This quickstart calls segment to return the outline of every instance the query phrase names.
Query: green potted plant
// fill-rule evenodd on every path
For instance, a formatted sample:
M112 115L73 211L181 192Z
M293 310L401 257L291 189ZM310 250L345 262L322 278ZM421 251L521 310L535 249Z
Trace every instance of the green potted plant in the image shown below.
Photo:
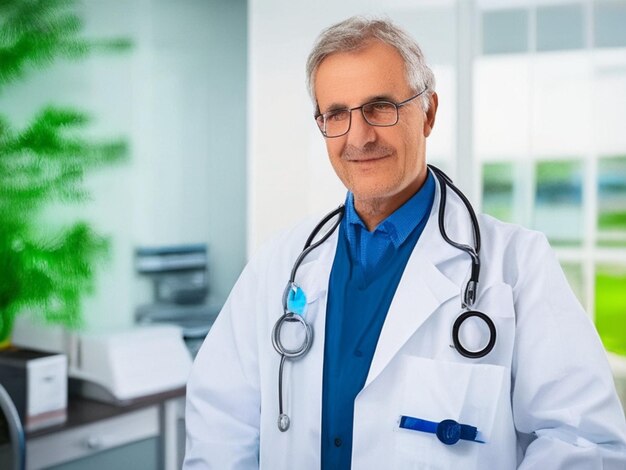
M42 211L51 204L84 202L90 197L82 182L85 174L121 161L127 156L127 143L123 140L97 142L84 136L90 118L84 111L50 104L39 111L25 127L17 128L11 124L11 119L0 110L0 344L8 344L16 316L26 311L33 312L46 323L75 327L81 324L81 299L94 288L94 267L107 256L108 240L93 230L88 222L76 221L53 233L39 223ZM59 59L81 60L94 51L129 48L128 41L118 40L95 42L81 37L82 23L76 12L75 0L0 0L0 94L6 93L12 84L46 68Z

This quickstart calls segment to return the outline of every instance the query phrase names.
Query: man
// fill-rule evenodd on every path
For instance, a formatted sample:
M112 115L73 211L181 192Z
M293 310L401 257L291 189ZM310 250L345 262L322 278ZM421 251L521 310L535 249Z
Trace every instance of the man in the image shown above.
M475 235L469 210L437 171L426 168L425 143L434 125L438 101L431 72L413 40L389 21L350 18L322 32L306 64L310 91L331 164L348 191L346 202L338 229L314 229L315 221L307 221L273 241L247 265L198 355L188 384L186 469L380 469L384 468L473 469L626 469L626 427L603 350L592 325L574 297L544 236L482 215L478 220L481 236ZM305 243L314 247L300 255ZM474 282L480 278L474 299Z

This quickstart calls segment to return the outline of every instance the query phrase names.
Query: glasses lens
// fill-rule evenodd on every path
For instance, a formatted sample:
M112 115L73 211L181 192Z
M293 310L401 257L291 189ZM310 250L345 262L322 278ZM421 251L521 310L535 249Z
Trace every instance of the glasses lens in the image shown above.
M396 124L398 116L397 112L397 108L394 103L383 101L369 103L363 106L363 114L368 123L372 125L384 126L388 126Z
M325 135L329 137L337 136L345 134L348 130L350 125L350 111L346 109L340 109L342 110L331 111L326 113L320 117L324 126L321 128Z

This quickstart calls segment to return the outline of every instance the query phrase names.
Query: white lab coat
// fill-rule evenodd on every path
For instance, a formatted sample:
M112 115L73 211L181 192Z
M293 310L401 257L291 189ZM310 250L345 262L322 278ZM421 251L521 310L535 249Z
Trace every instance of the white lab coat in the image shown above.
M482 235L482 269L476 308L489 315L497 327L497 342L491 353L480 359L465 359L451 345L451 327L460 312L462 290L469 275L470 257L442 240L437 223L439 188L430 218L408 262L385 321L364 387L355 400L352 469L565 469L569 470L626 469L626 426L605 354L594 328L571 291L555 257L543 235L484 216L479 218ZM291 428L283 434L277 429L279 355L272 349L271 328L282 313L281 299L291 268L316 220L309 220L274 240L247 265L197 356L188 385L186 418L187 434L185 469L232 469L299 470L320 469L321 401L324 340L328 282L336 248L338 231L304 260L295 279L307 294L307 319L314 327L314 345L304 358L284 365L285 410L291 418ZM400 414L435 421L451 419L478 427L486 444L460 440L456 445L445 446L432 434L398 429ZM469 219L465 207L448 191L446 226L451 239L471 242ZM480 331L468 328L465 337L471 345Z

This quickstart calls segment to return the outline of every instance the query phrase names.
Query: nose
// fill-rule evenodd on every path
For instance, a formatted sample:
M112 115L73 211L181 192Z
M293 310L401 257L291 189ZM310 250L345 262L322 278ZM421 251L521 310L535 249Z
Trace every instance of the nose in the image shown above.
M376 141L376 132L375 127L367 123L360 109L358 110L353 110L351 118L351 126L347 136L347 143L357 148L362 148L367 144Z

